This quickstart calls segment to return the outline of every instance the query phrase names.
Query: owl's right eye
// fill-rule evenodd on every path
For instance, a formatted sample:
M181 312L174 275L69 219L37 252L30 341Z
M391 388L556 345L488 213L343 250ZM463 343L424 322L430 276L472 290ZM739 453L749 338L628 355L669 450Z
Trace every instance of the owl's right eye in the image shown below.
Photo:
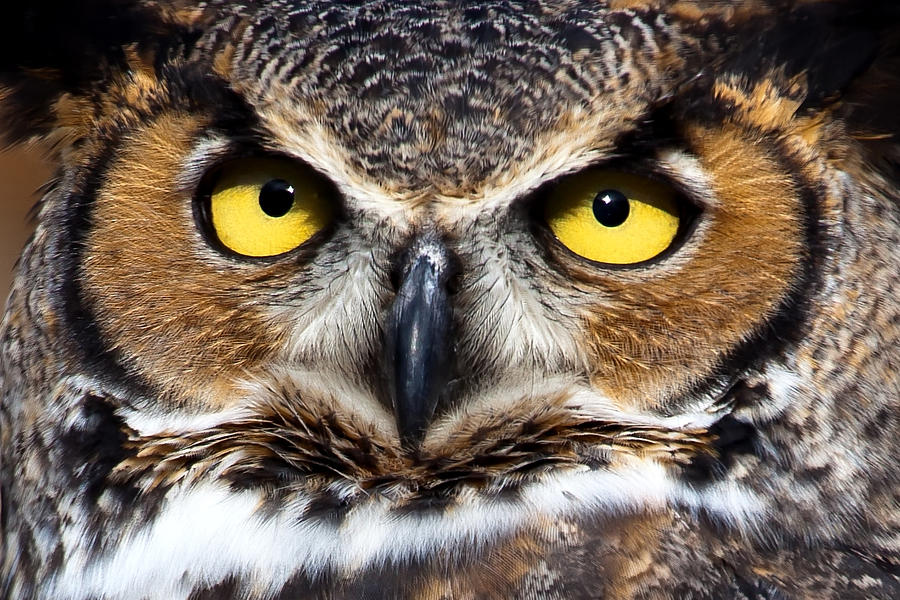
M223 246L238 254L251 257L267 257L285 253L296 248L327 227L333 220L335 212L327 186L317 174L287 159L271 158L249 158L231 161L218 169L209 187L207 215L212 231Z
M679 205L675 191L662 183L630 173L594 168L567 177L552 188L545 199L544 210L546 223L558 241L575 254L601 264L626 266L639 264L660 255L672 245L684 224L684 211Z

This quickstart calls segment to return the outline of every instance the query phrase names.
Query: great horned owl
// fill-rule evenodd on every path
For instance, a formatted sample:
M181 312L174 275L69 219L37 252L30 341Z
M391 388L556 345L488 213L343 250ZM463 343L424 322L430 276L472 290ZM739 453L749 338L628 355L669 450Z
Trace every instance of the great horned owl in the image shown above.
M895 3L823 1L590 0L161 2L22 3L4 9L0 50L3 130L9 143L41 139L59 168L37 212L38 227L21 260L2 329L2 595L6 599L587 598L900 598L900 484L897 465L900 230L898 199L900 37Z

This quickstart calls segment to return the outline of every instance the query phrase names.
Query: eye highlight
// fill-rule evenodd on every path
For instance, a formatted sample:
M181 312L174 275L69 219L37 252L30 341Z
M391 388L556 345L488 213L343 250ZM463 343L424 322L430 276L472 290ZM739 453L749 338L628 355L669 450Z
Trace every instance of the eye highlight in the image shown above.
M211 184L207 214L213 232L222 245L238 254L253 257L275 256L292 250L307 241L330 224L335 214L328 187L316 173L287 159L269 158L248 158L231 161L218 170Z
M644 262L657 256L671 246L680 228L681 219L675 190L658 181L632 174L595 167L564 179L551 189L545 199L544 214L546 222L557 239L572 252L595 262L619 265L628 265Z

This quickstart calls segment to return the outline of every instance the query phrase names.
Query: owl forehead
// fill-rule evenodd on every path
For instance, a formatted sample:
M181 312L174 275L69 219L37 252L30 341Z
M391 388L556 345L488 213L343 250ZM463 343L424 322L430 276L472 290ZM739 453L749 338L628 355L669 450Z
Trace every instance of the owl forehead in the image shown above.
M602 148L645 112L648 104L666 92L677 46L671 27L659 13L609 10L597 2L456 3L452 2L285 2L241 7L229 71L236 88L255 106L264 125L280 144L314 162L331 152L339 163L383 185L414 188L437 187L446 192L470 193L473 185L549 161L564 159L552 155Z

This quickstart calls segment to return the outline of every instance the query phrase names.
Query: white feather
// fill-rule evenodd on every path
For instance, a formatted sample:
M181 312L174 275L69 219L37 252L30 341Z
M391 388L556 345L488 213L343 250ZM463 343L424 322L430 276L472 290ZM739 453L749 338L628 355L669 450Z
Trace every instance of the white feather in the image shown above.
M464 503L443 513L401 514L391 512L386 499L375 496L354 508L339 526L324 520L298 518L305 506L302 498L272 515L259 513L260 495L252 491L235 492L216 482L207 482L171 491L158 517L124 536L112 552L86 567L72 561L52 583L53 597L81 600L100 596L109 600L143 597L152 589L156 599L175 600L189 597L186 581L218 582L233 574L250 578L256 586L275 591L295 573L314 575L329 570L345 574L374 566L397 563L438 553L445 555L477 549L543 518L558 519L565 516L614 515L676 506L705 511L730 523L751 524L764 510L758 500L730 484L715 485L707 491L694 490L673 479L664 467L654 462L633 460L614 471L591 471L584 468L562 472L526 487L516 501L503 501L471 495Z

